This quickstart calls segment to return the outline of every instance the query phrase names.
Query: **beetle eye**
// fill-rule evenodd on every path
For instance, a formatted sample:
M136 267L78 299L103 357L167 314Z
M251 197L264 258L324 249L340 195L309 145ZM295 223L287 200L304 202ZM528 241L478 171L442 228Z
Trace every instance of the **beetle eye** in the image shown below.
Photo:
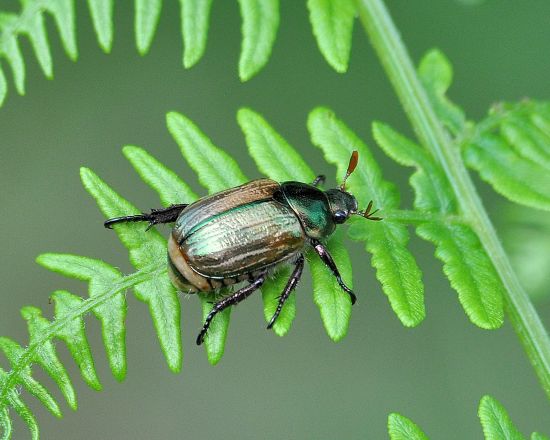
M345 222L347 218L348 217L346 212L341 210L339 210L334 213L334 219L337 224L340 224Z

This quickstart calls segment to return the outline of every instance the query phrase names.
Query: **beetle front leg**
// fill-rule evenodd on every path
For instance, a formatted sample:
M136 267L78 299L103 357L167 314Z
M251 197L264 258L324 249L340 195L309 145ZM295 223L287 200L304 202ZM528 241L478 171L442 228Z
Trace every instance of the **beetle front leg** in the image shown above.
M356 296L352 290L346 285L342 279L337 267L332 257L326 248L323 244L316 240L312 240L312 244L315 250L318 254L327 267L331 270L337 281L344 291L348 293L350 297L352 305L356 302Z
M112 218L104 222L104 226L110 230L114 224L129 222L135 222L148 221L150 225L145 229L148 230L156 224L170 223L175 221L183 209L189 205L187 204L175 204L163 209L152 209L150 214L143 213L138 215L125 216Z
M255 291L260 288L265 281L266 277L266 273L264 272L248 285L243 287L236 292L216 303L206 318L203 326L196 340L197 345L201 345L212 321L216 314L231 306L236 304L242 301L252 294Z
M267 329L271 329L279 315L286 301L292 292L295 288L302 275L304 264L304 258L301 254L296 261L295 265L296 265L290 278L289 279L285 288L279 299L276 311L269 322Z

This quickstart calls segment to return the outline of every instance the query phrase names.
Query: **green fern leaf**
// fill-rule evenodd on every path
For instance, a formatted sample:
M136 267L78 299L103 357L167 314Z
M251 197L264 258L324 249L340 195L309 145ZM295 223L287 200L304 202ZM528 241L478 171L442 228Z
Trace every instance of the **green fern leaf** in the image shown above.
M414 259L406 247L408 240L408 234L405 226L385 220L381 222L373 222L358 218L349 229L349 236L353 239L366 242L366 249L373 255L372 264L377 269L377 277L381 283L393 309L403 324L407 326L416 326L425 318L423 284L421 280L421 273ZM375 206L388 210L398 208L399 196L394 186L382 179L381 171L365 144L338 119L330 109L318 108L309 113L308 125L313 143L323 150L326 160L338 166L338 176L343 178L352 150L358 150L360 163L357 169L348 179L348 186L356 197L360 206L366 207L370 200L374 200Z
M137 47L140 54L145 55L148 51L151 45L155 33L162 8L162 0L135 0L135 14L134 27Z
M20 371L17 383L22 385L26 391L35 396L51 413L57 417L62 417L61 411L56 401L45 387L39 382L32 377L31 367L26 366ZM2 350L13 368L16 368L25 351L20 345L8 338L2 337L0 340L0 350Z
M320 50L325 59L338 73L345 73L347 70L351 48L353 25L357 11L353 0L308 0L307 4L314 35Z
M208 189L211 194L228 188L242 184L248 181L246 177L242 172L235 160L222 150L214 146L210 140L200 130L193 122L184 116L176 112L172 112L167 115L168 129L176 141L180 148L182 154L189 164L191 168L195 171L202 186ZM219 171L223 166L223 174ZM220 167L213 165L217 163Z
M39 440L39 430L38 425L34 416L32 412L24 402L20 398L16 390L12 390L9 395L7 399L10 405L28 426L31 433L32 440ZM4 434L4 438L8 440L11 438L11 422L9 422L7 431Z
M12 433L12 426L7 409L4 407L0 409L0 427L2 434L1 440L10 440ZM1 386L3 376L5 378L5 373L0 367L0 384Z
M478 413L483 429L486 440L525 440L525 437L517 430L503 406L495 399L487 395L481 399L478 411Z
M92 20L99 44L105 53L109 53L111 50L113 42L113 18L114 0L88 0L88 4L90 11Z
M25 95L25 68L23 58L17 42L16 34L14 30L18 23L18 17L14 14L0 13L0 28L2 31L3 37L0 41L0 52L7 60L12 70L17 91L21 95Z
M0 58L5 58L10 66L13 73L16 89L22 96L25 92L25 65L17 39L19 35L26 35L30 41L40 66L47 77L51 78L53 74L52 60L45 26L44 13L49 13L55 20L65 51L72 59L76 59L77 53L74 26L74 9L73 0L28 0L21 3L21 10L18 14L10 13L0 13ZM0 66L0 107L4 101L7 91L7 83L4 74Z
M550 210L550 171L538 163L524 161L501 139L492 135L487 135L470 144L465 151L465 157L469 166L479 171L481 177L492 185L496 191L514 202L539 209Z
M170 369L175 372L181 370L182 357L180 321L180 306L176 292L167 276L159 276L135 287L134 291L138 299L148 304L149 308L162 349ZM160 261L164 261L166 257L166 240L155 230L151 230L146 233L143 224L120 224L114 226L114 230L125 247L129 250L131 262L138 270ZM121 197L89 169L81 168L81 178L85 188L96 201L100 209L107 218L135 214L139 213L138 209Z
M149 185L158 194L163 206L168 206L174 204L191 203L199 197L191 190L189 186L178 177L176 173L169 169L148 153L143 148L132 146L125 146L123 149L123 154L130 162L143 181Z
M286 181L293 180L305 182L311 182L315 178L315 174L295 150L258 114L248 109L241 109L238 113L238 121L245 135L250 154L254 159L259 169L271 178L278 181ZM320 310L324 326L329 336L335 341L342 339L346 334L351 313L351 304L347 295L336 282L332 274L313 252L308 252L306 256L311 269L314 294L314 300ZM329 249L339 269L344 280L351 286L351 273L349 257L345 249L341 244L341 234L336 233L327 243ZM291 308L288 313L294 314ZM283 310L287 308L286 304Z
M446 97L446 93L452 82L453 72L452 65L445 55L440 51L436 49L432 49L426 53L422 59L418 68L418 73L430 100L436 113L439 118L452 133L456 135L463 130L466 120L464 112Z
M487 118L477 125L473 136L464 143L464 155L468 166L477 170L482 178L492 185L495 190L514 202L539 209L550 210L550 103L529 101L525 101L515 104L502 103L494 107Z
M374 123L373 128L373 135L380 146L391 158L404 165L418 168L409 180L415 191L415 207L420 210L435 213L433 220L420 224L417 228L418 235L436 245L436 255L444 264L444 272L449 279L452 287L459 293L459 299L465 311L472 322L482 328L491 329L501 326L503 321L503 288L499 278L490 260L474 232L458 215L452 191L442 171L423 149L382 123Z
M180 0L181 8L181 29L183 37L184 48L183 64L185 68L189 68L193 66L200 60L204 53L206 46L209 24L209 17L211 8L212 0Z
M74 4L73 0L49 0L43 8L53 16L65 51L71 60L75 61L78 55L76 42L75 29L75 19Z
M17 385L21 385L41 401L48 410L59 417L61 412L55 400L45 388L32 377L31 364L39 364L58 385L71 408L76 409L76 399L73 387L65 369L58 359L52 339L57 338L65 341L85 380L92 388L99 389L100 385L96 375L89 345L84 332L83 316L92 311L102 322L104 339L113 371L125 371L124 323L125 307L123 291L159 276L166 276L166 269L159 266L158 262L126 277L121 277L115 269L103 262L74 255L44 254L37 260L46 267L71 277L90 281L90 299L84 300L62 291L57 292L51 297L56 301L55 318L50 322L41 316L40 310L34 307L26 307L22 309L22 316L27 320L30 338L28 346L24 349L8 338L0 338L0 349L4 352L13 369L7 374L0 368L0 423L4 428L3 438L9 439L11 435L11 422L7 409L11 407L22 417L29 427L34 438L38 438L38 429L33 414L20 398ZM120 356L123 362L114 363ZM110 355L116 350L121 350L114 356Z
M29 306L24 308L20 311L23 317L27 322L29 335L29 345L39 344L40 350L32 353L33 362L42 366L46 372L57 384L69 405L72 409L76 409L77 405L75 392L70 379L65 368L58 358L53 344L50 340L41 344L37 341L44 335L49 324L48 320L42 317L40 309Z
M84 380L92 389L99 390L102 388L96 373L94 363L88 341L85 332L84 322L82 317L70 318L70 316L82 303L83 299L66 291L57 291L50 295L55 304L55 314L57 318L62 318L67 317L67 324L56 333L56 337L64 341L80 370Z
M550 440L550 438L539 433L535 432L531 434L531 440Z
M24 26L21 30L22 33L26 34L29 38L40 66L47 78L52 78L53 73L52 68L52 61L47 38L43 14L38 13L33 15L29 15L27 20L24 22Z
M119 270L100 260L74 255L48 253L40 255L37 259L37 263L51 271L59 273L67 277L89 282L89 297L93 298L100 295L118 282L122 281L123 277ZM125 295L118 295L91 310L101 322L103 340L112 373L117 380L122 381L126 374L126 362L125 321L127 308Z
M428 438L416 424L409 419L397 413L391 413L388 418L388 432L391 440L428 440Z
M272 48L276 38L277 31L279 24L279 0L239 0L242 22L242 44L239 62L239 75L242 82L246 81L250 79L260 71L267 62L271 54Z

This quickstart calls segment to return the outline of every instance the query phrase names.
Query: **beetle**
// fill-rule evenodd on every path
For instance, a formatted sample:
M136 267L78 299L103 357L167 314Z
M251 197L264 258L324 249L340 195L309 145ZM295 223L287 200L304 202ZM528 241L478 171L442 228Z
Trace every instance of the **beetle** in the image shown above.
M358 152L353 150L343 182L339 187L325 191L318 187L325 182L325 176L320 175L310 184L293 181L279 183L270 179L259 179L201 198L193 203L172 205L164 209L153 209L150 213L112 218L104 222L104 226L110 229L117 223L145 221L149 223L146 230L157 224L175 223L168 241L168 273L173 284L178 290L190 293L217 291L223 287L243 282L247 284L216 302L207 317L196 341L198 345L202 344L211 322L217 313L244 300L263 285L270 272L284 264L294 264L294 269L279 299L276 310L267 327L272 328L285 303L301 277L304 265L304 251L311 246L333 274L341 288L348 294L352 304L357 300L354 292L345 284L331 255L322 242L332 234L338 225L345 223L353 215L359 215L376 222L383 219L373 215L379 210L371 211L372 200L364 211L359 211L356 198L345 189L346 180L355 169L358 161Z

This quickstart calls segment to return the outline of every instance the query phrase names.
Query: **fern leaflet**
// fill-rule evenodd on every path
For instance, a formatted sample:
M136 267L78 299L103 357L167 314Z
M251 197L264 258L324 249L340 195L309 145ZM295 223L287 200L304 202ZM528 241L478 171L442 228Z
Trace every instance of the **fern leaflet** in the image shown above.
M22 3L21 11L17 14L0 12L0 59L5 58L12 70L17 92L23 96L25 92L25 62L19 48L18 37L23 34L29 38L38 61L45 75L50 79L53 75L53 65L43 15L48 12L54 19L65 51L71 59L76 60L78 54L76 42L74 0L27 0ZM239 0L242 23L242 41L239 62L239 77L244 82L256 75L268 62L276 39L280 19L279 0ZM311 0L308 4L313 31L320 50L329 65L341 73L346 72L351 48L351 38L356 11L352 0ZM183 67L190 68L200 61L206 49L212 0L180 0L180 29L183 41ZM142 56L148 52L153 41L162 9L162 0L135 0L134 31L137 50ZM114 25L113 20L114 0L86 0L98 42L104 52L110 53L114 38ZM8 88L5 75L0 64L0 107L4 102Z
M478 410L478 413L484 434L485 440L524 440L526 439L515 426L504 407L495 399L490 396L486 395L481 398ZM388 418L388 429L391 440L428 440L428 438L417 425L409 419L396 413L391 413ZM532 432L530 440L546 440L549 438L537 432Z

